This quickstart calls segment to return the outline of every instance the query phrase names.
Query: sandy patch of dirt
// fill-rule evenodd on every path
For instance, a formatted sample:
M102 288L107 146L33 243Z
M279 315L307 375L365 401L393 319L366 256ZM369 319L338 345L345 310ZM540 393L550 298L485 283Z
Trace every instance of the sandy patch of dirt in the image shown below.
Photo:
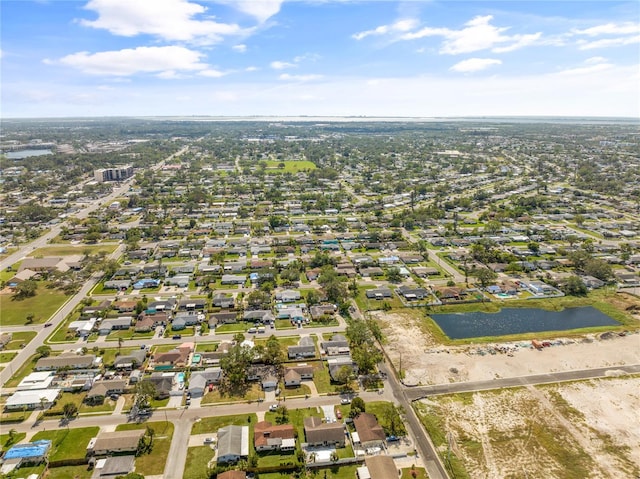
M640 363L640 336L637 332L621 337L616 334L590 335L581 339L559 338L552 342L552 346L537 350L533 348L530 341L499 343L481 346L443 346L437 343L434 338L423 330L414 312L378 312L372 313L383 329L387 340L385 350L396 368L400 370L400 361L405 377L405 384L428 385L467 381L486 380L563 371L616 366Z
M448 439L439 448L446 457L449 442L452 451L462 462L469 476L474 478L538 477L572 479L636 478L640 472L640 433L638 415L640 408L640 378L614 378L574 383L437 397L421 401L420 409L437 418L441 425L441 436Z

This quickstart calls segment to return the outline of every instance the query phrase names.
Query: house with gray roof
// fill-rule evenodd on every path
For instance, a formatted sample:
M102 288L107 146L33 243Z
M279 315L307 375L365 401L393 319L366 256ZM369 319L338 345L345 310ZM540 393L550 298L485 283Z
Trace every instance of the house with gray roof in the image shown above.
M297 346L288 346L288 355L289 359L304 358L311 358L316 356L316 349L315 344L313 340L310 336L302 336L299 341Z
M217 463L229 463L236 462L241 459L247 459L249 452L249 430L248 426L242 426L231 425L218 429L217 434L217 448L218 450Z

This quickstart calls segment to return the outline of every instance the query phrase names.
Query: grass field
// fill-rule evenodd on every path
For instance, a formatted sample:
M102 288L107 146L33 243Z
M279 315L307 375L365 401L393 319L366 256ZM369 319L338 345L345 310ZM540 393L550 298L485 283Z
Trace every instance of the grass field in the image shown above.
M152 428L155 432L151 454L145 454L136 458L135 466L136 472L146 476L163 474L171 443L174 427L170 422L159 421L153 422L130 424L122 424L116 427L116 431Z
M184 473L182 477L185 479L208 479L208 475L207 472L209 463L216 453L210 446L199 446L197 447L191 447L187 449L187 458Z
M221 395L219 390L217 389L211 392L207 392L202 399L201 404L208 404L232 402L249 401L254 401L260 398L264 398L264 394L258 384L253 384L244 395L240 396Z
M5 348L7 350L15 350L19 349L22 344L27 345L38 333L34 331L22 331L20 332L16 332L12 333L12 339Z
M320 479L353 479L356 477L357 465L350 465L352 466L333 467L324 469L313 469L316 471L316 475L311 476ZM278 472L272 473L260 473L260 479L285 479L288 477Z
M110 245L80 245L50 246L39 248L31 253L29 257L50 257L63 256L84 255L87 253L91 255L95 255L101 252L109 254L113 253L118 246L115 243Z
M16 352L0 352L0 363L3 363L12 361L18 353Z
M201 419L192 426L191 435L209 433L215 433L220 428L229 425L237 425L241 426L255 424L257 421L257 416L254 412L250 414L207 417Z
M88 465L81 465L79 466L67 466L54 468L50 468L46 476L46 479L86 479L91 477L93 471L88 470Z
M52 449L49 457L50 461L55 461L69 459L81 459L85 457L86 453L86 448L91 438L96 437L99 431L99 427L92 427L72 429L63 429L48 431L40 431L33 436L32 441L43 439L48 439L52 441Z
M12 295L0 295L0 310L2 312L0 324L5 326L12 325L24 325L26 320L26 316L30 314L34 314L34 324L46 322L67 300L69 297L59 290L46 288L46 283L42 282L38 282L38 288L35 296L19 300L14 300Z
M8 449L12 446L18 443L26 437L26 433L16 433L13 440L14 441L10 441L10 436L8 432L11 428L3 428L3 430L6 429L7 433L0 434L0 444L2 448L2 451L6 451Z
M304 160L296 161L298 160L261 160L259 163L265 164L267 173L295 173L306 170L312 170L316 169L316 165L313 162Z

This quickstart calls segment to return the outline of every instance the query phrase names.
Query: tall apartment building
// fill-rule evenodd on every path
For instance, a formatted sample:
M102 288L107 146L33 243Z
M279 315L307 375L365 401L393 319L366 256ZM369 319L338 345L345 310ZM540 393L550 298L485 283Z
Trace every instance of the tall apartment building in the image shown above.
M107 168L94 170L94 174L95 180L99 182L114 181L121 181L133 176L133 167L129 165L125 166L111 168Z

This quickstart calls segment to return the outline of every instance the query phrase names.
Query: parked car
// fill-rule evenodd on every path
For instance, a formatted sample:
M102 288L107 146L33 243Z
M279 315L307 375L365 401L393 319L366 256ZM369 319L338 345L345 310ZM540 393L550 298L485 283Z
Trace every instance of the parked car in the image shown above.
M205 438L203 442L205 443L203 444L210 444L214 443L214 438L210 437L206 437L208 438Z
M278 409L278 405L277 404L273 404L269 406L269 411L273 412L277 410Z
M351 399L347 398L342 398L341 400L341 404L343 405L347 405L351 403Z
M172 339L177 340L181 339L181 334L175 334L177 335L173 335Z

